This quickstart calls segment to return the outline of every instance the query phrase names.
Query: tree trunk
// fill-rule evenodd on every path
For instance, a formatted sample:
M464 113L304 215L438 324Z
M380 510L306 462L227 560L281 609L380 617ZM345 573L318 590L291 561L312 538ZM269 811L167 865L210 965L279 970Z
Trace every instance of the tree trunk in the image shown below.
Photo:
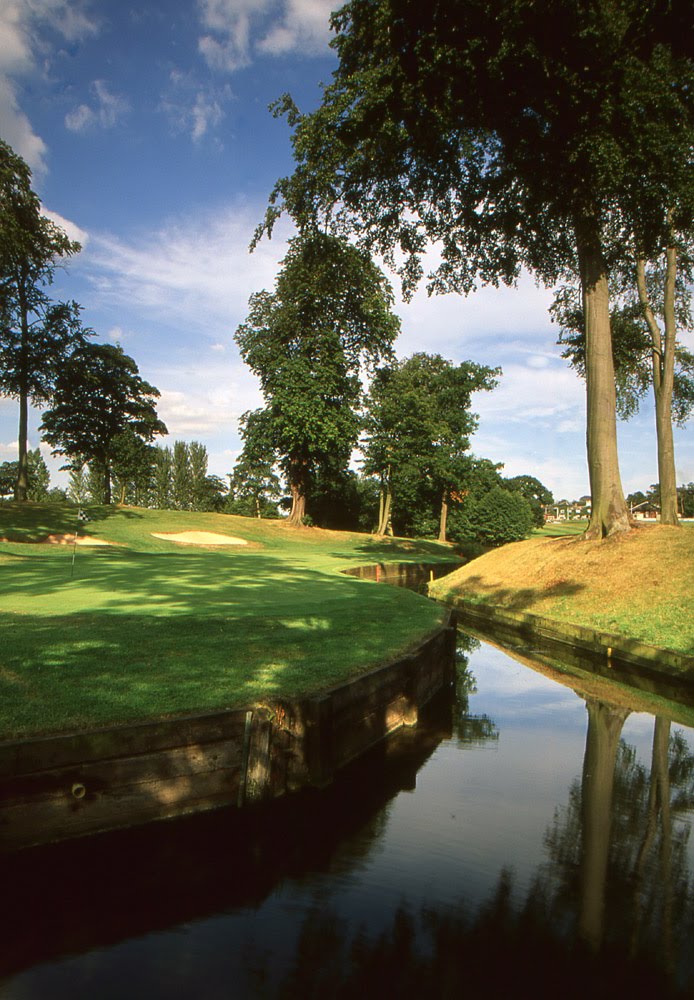
M305 514L306 498L298 483L290 483L290 491L292 499L292 508L287 523L293 526L301 526Z
M20 290L19 301L21 316L20 373L18 444L18 465L17 480L15 490L15 502L26 503L28 490L28 392L27 379L29 331L28 311L23 292Z
M103 470L103 480L104 500L104 504L110 505L112 500L111 483L111 471L108 462L105 462Z
M645 265L643 260L637 260L636 271L639 297L651 338L653 382L655 404L658 472L660 491L660 520L662 524L678 525L676 473L672 424L672 401L674 385L674 371L676 332L675 297L676 265L676 248L668 247L666 254L666 275L664 293L664 339L661 333L650 303L645 275Z
M588 723L581 792L582 841L581 846L579 936L597 951L604 937L605 894L610 844L615 763L621 732L629 710L616 709L597 701L587 700Z
M261 519L261 514L260 499L258 495L255 496L256 515L257 519Z
M448 504L447 499L447 492L445 489L442 495L440 517L440 521L438 541L446 543L447 539L446 535L447 529Z
M379 506L379 521L376 533L378 535L385 535L388 531L391 522L392 494L390 483L390 474L382 479Z
M598 238L592 225L577 226L577 243L580 266L586 333L587 453L592 505L591 519L585 538L600 538L629 530L631 524L622 488L618 459L616 424L616 393L611 338L607 270Z

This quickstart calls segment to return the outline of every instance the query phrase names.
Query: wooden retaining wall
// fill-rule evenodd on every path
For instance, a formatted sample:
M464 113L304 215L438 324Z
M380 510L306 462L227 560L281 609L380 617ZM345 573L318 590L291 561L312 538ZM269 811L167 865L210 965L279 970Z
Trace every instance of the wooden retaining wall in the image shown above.
M239 806L276 797L308 785L323 786L329 783L338 769L398 728L416 724L420 708L453 680L455 657L455 627L452 615L449 622L412 653L314 697L298 701L279 701L240 710L218 712L54 737L29 739L0 744L0 848L10 850L225 806Z
M459 623L462 627L469 626L483 635L490 634L502 643L505 635L512 639L520 638L535 647L551 644L567 650L579 651L604 664L611 675L635 686L650 690L658 687L667 691L667 696L681 697L689 704L694 694L694 656L654 647L636 640L568 623L558 622L538 615L478 604L459 598L445 602L457 610Z

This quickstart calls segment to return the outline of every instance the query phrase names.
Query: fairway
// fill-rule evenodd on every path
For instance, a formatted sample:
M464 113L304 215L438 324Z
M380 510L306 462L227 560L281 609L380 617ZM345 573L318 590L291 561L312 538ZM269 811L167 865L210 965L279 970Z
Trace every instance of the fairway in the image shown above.
M279 696L294 697L322 689L395 656L432 631L443 618L442 609L418 595L346 576L340 570L370 563L451 561L451 548L442 545L310 529L290 529L283 523L220 515L123 508L94 508L80 532L111 543L102 547L40 544L49 535L73 533L77 525L75 508L5 504L0 507L0 537L13 539L0 543L0 620L5 638L0 656L0 735L5 739L37 733L54 732L252 703ZM237 539L234 545L187 545L156 536L190 532L210 533Z

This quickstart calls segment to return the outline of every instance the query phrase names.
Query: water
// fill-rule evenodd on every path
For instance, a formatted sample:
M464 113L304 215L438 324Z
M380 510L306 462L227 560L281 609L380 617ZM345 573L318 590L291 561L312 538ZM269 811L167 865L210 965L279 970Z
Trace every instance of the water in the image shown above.
M0 964L0 998L97 998L357 997L379 996L458 997L474 989L504 996L606 997L625 994L694 995L694 963L691 946L694 917L692 822L694 799L694 735L684 711L662 702L656 717L644 711L643 696L586 675L562 682L489 645L462 637L457 687L439 702L416 731L403 731L345 772L328 792L306 793L242 815L231 810L21 853L2 862L3 912L9 917Z

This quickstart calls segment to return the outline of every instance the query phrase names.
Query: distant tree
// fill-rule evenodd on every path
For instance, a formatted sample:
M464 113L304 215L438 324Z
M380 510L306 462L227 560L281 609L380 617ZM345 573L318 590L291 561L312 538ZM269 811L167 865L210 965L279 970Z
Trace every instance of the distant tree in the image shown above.
M554 500L552 492L536 478L528 475L521 475L515 477L505 478L503 482L505 488L520 493L529 503L533 513L533 524L537 527L542 527L544 523L544 507L553 504Z
M384 276L368 255L341 239L312 230L292 240L272 293L265 291L252 295L248 320L238 328L235 337L244 360L260 380L272 445L293 500L288 523L300 524L306 512L306 499L316 470L339 472L346 468L360 431L361 373L389 356L400 323L392 311L392 291Z
M680 513L682 517L690 518L694 518L694 483L690 483L686 485L682 484L678 489L678 493L680 508Z
M175 440L172 450L171 487L173 508L179 510L190 510L192 506L192 481L189 448L187 442L180 440Z
M472 392L493 389L500 371L466 361L456 366L439 355L418 354L379 370L374 377L368 397L365 417L364 472L379 475L382 497L378 533L385 533L391 518L395 482L410 479L427 485L438 501L439 540L445 541L448 509L452 493L460 487L465 477L469 460L469 436L477 427L477 419L470 409Z
M46 292L60 263L80 251L80 244L70 240L63 230L43 215L38 197L31 188L31 172L25 162L4 142L0 139L0 392L19 401L18 458L15 498L20 503L28 498L28 403L43 404L49 400L58 374L70 353L85 342L88 332L81 327L77 303L52 303Z
M85 344L73 352L56 379L51 407L44 412L40 430L44 438L54 449L54 453L82 459L99 468L103 476L103 503L111 503L112 466L117 439L126 430L147 443L157 435L166 433L166 427L157 416L155 402L159 395L158 390L140 377L136 362L117 346L102 344Z
M39 449L27 450L27 484L26 499L35 502L43 501L48 497L50 481L49 471ZM18 461L0 463L0 496L6 496L14 493L18 477Z
M277 504L281 496L280 480L275 470L276 462L271 415L265 408L252 411L248 411L242 415L240 426L243 448L234 466L230 479L230 498L228 508L230 512L260 518L269 516L276 517L278 513Z
M143 505L151 491L154 471L155 449L130 428L126 428L113 439L111 467L114 480L119 496L119 504L130 502L137 506Z
M173 505L173 458L171 448L156 445L154 453L154 463L151 500L152 505L157 509L167 509Z
M89 490L88 477L88 469L84 462L75 457L69 471L69 482L67 492L68 499L80 506L87 502Z

